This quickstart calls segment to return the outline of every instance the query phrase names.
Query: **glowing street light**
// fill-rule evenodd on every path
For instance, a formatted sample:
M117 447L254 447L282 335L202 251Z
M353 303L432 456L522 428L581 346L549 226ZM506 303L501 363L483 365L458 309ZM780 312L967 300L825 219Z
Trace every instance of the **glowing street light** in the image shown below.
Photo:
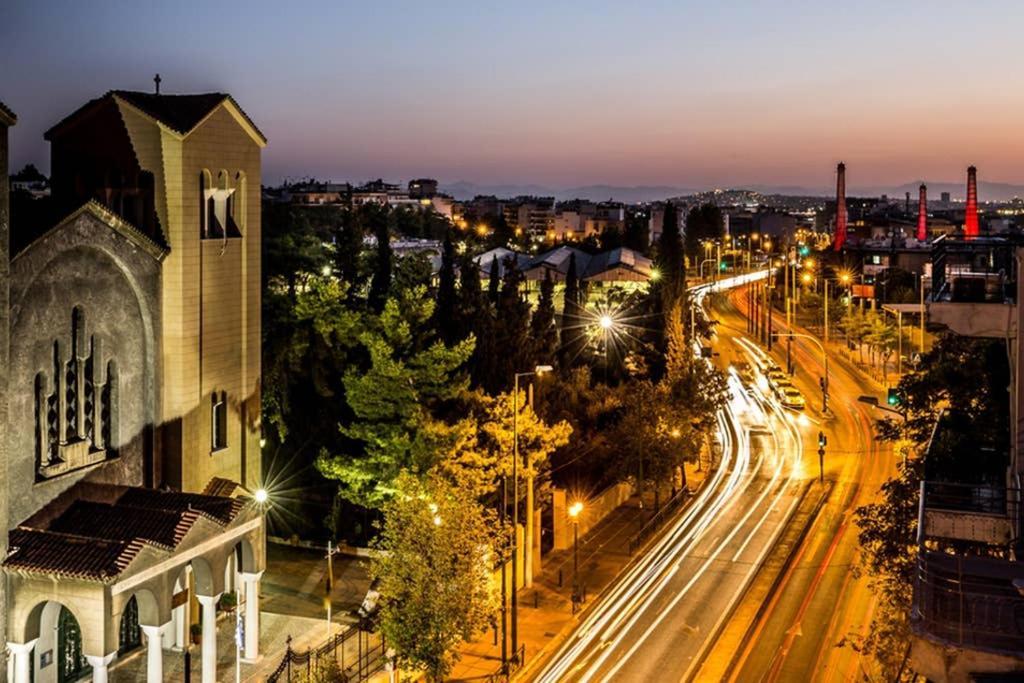
M258 488L254 493L254 499L257 504L261 505L265 505L269 500L269 496L268 491L264 488Z
M579 516L583 509L583 503L580 501L575 501L568 507L568 514L574 525L574 557L573 580L572 607L573 614L575 614L578 605L581 601L581 597L578 576L578 536Z
M611 329L614 325L614 320L609 314L605 314L600 317L599 322L600 327L605 330Z

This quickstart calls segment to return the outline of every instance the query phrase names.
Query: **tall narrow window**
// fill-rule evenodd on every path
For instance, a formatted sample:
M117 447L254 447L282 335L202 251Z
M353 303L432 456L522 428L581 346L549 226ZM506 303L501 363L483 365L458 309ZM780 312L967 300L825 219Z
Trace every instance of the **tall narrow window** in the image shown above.
M215 392L212 397L211 425L212 441L212 450L219 450L227 447L227 407L226 392Z

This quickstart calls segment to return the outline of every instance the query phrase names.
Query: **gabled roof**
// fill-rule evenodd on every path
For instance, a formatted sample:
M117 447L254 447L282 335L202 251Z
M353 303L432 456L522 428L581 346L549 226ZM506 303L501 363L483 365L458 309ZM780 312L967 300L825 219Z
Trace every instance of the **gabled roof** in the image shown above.
M112 90L98 98L91 100L67 116L47 131L44 135L45 140L51 140L54 134L106 101L112 98L126 103L180 136L185 137L200 124L221 105L226 105L241 117L261 145L266 145L266 138L245 112L228 93L210 93L179 95L169 95L120 90Z
M30 249L30 245L60 230L66 225L73 223L81 214L88 213L151 255L154 259L161 261L169 252L168 248L154 241L138 229L117 215L95 200L90 200L84 204L44 233L31 239L13 258L17 258Z
M2 102L0 102L0 122L7 126L11 126L15 125L17 121L17 117L12 110L11 110Z
M17 570L82 579L103 581L117 576L129 565L144 545L142 541L109 541L91 537L59 533L43 530L18 528L10 531L8 556L3 564L8 570Z

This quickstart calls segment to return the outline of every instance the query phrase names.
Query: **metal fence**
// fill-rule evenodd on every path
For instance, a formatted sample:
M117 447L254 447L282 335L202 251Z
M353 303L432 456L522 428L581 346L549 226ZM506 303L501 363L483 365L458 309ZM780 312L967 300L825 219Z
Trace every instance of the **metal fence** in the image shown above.
M628 548L630 556L652 535L653 535L665 520L675 512L678 508L688 497L688 491L684 488L667 500L657 513L653 515L629 541Z
M349 627L318 646L299 653L291 647L292 638L288 636L286 651L275 671L267 679L268 683L286 682L311 680L318 671L332 661L336 662L345 682L356 682L365 680L382 669L386 663L386 644L382 635L359 628ZM346 643L351 648L351 640L356 640L356 656L354 660L346 656Z
M520 645L519 648L507 664L500 666L484 680L484 683L508 683L513 675L521 669L525 663L525 645Z
M955 646L1017 656L1024 651L1024 599L1018 586L1024 586L1024 571L1018 563L999 558L955 555L921 549L914 588L913 627L919 634Z

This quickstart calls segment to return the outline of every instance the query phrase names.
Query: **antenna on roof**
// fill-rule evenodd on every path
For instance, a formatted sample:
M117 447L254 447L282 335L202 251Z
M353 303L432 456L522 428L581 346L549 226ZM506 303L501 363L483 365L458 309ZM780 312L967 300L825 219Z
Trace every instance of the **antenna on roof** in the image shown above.
M155 89L155 94L160 95L160 84L162 80L158 72L154 77Z

